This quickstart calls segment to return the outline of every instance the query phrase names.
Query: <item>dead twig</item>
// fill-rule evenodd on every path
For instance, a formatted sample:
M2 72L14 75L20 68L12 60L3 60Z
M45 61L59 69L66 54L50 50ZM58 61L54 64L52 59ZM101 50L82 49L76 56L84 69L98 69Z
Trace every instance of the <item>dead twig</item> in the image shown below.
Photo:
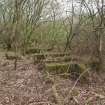
M76 81L73 86L70 90L67 97L65 98L64 102L68 102L67 101L70 95L76 86L78 82L84 74L90 70L90 68L89 68L82 73L81 74Z

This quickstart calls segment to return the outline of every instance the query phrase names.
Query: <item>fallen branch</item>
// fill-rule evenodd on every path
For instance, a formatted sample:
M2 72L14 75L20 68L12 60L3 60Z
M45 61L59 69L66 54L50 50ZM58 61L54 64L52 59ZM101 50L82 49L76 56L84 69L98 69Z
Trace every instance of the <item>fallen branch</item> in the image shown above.
M76 81L73 86L70 90L67 97L66 97L64 101L65 103L68 99L70 95L76 86L78 82L84 74L90 70L90 68L89 68L82 73L81 74Z

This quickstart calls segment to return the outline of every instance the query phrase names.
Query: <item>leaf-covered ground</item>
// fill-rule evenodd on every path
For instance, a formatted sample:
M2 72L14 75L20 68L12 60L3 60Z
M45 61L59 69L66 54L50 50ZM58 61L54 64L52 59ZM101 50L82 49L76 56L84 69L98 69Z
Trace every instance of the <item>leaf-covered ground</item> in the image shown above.
M94 73L91 78L89 82L81 83L80 81L74 86L76 80L72 80L71 78L65 78L61 76L56 75L52 75L48 74L47 77L43 71L39 71L38 69L38 65L34 65L32 61L27 59L18 61L17 64L17 70L14 70L14 61L7 60L3 58L1 58L0 61L0 105L105 105L105 87L104 76L98 76L98 75Z

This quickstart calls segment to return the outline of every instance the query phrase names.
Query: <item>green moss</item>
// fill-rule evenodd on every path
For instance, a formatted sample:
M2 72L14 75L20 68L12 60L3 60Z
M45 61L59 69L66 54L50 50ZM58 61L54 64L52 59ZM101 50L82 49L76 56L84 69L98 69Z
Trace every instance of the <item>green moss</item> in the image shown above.
M81 72L82 72L86 70L87 68L86 64L78 64L79 68L80 66Z
M52 63L54 64L50 63L52 64L46 64L46 65L45 69L49 72L55 73L59 74L57 73L62 73L67 72L68 69L70 64L68 63Z
M86 66L85 64L78 64L64 63L49 63L51 64L46 64L46 66L45 67L48 72L57 73L57 74L60 73L68 73L66 72L73 74L78 74L78 75L85 71L87 67Z

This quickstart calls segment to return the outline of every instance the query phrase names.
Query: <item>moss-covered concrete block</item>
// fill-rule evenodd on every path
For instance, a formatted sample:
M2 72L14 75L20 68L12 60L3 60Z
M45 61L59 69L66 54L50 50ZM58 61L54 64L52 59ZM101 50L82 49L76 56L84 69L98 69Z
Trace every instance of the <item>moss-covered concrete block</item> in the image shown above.
M69 63L52 63L48 64L45 64L45 70L47 70L49 72L54 73L58 73L56 74L61 73L67 72L67 71L69 68Z
M49 64L45 64L45 70L46 70L51 73L55 74L66 73L70 73L71 75L75 75L77 77L86 70L87 70L87 66L84 64L80 64L66 63L51 63Z
M79 73L79 74L86 70L86 68L87 68L85 64L80 64L66 63L49 63L51 64L46 64L45 66L46 70L50 72L61 73L66 73L64 72L73 73L71 72Z

